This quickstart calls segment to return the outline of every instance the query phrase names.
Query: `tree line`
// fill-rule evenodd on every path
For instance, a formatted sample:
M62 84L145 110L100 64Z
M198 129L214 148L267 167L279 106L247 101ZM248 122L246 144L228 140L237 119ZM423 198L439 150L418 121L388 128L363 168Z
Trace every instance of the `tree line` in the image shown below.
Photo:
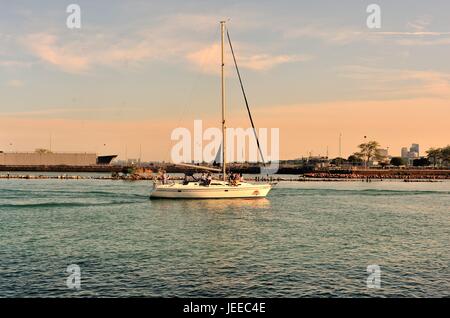
M408 165L407 158L397 157L392 157L390 159L381 153L380 144L376 141L369 141L369 142L358 145L359 151L351 155L346 159L338 157L331 161L332 164L340 165L346 162L353 164L362 164L367 167L369 163L374 160L378 161L380 166L385 166L389 165L398 166ZM448 167L450 164L450 144L445 147L439 148L431 148L426 151L427 156L419 158L413 159L413 166L428 166L433 165L433 167Z
M445 146L447 147L437 148L431 148L426 151L427 155L427 157L430 162L434 167L439 166L448 166L450 163L450 145Z

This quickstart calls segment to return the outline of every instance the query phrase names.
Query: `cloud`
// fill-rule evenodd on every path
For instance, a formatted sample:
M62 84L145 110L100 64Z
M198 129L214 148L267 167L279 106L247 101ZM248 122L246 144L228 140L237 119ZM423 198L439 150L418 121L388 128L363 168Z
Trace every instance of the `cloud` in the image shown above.
M433 39L427 38L420 38L400 39L396 41L398 45L405 46L431 46L450 45L450 33L443 33L439 35L447 35L447 37L431 38Z
M377 37L386 41L390 41L397 45L404 46L425 46L446 45L450 44L450 32L440 31L428 31L424 28L429 24L422 23L416 22L418 23L409 23L408 27L413 30L409 31L379 31L370 33L372 37Z
M290 27L286 27L282 32L285 38L289 39L298 38L306 38L317 39L327 43L340 45L344 45L356 41L365 40L368 38L365 35L368 33L357 29L349 27L340 28L315 25L316 24L311 24L300 28Z
M280 55L264 53L259 53L251 52L252 49L239 44L234 46L237 62L240 67L256 71L265 71L282 64L297 62L303 62L312 59L312 56L308 55L294 55L282 54ZM203 72L214 74L219 72L221 48L219 44L215 43L216 44L211 44L191 53L188 53L186 57L189 62ZM225 57L225 62L228 66L233 63L232 57L228 54ZM243 52L239 49L235 47L241 47Z
M182 15L169 16L160 17L154 25L148 25L143 28L137 28L129 30L125 33L120 29L112 29L107 33L99 29L91 29L87 32L65 34L54 32L48 32L34 33L21 37L18 41L27 52L37 58L39 62L47 64L69 73L86 73L99 66L103 66L115 68L124 66L129 67L143 62L160 61L179 61L179 57L184 57L189 50L194 50L199 44L186 36L186 30L191 29L196 36L205 31L209 21L208 17L195 16L197 23L187 23L189 18Z
M17 40L12 35L8 34L4 34L0 33L0 67L5 68L23 68L31 66L33 64L29 61L18 58L18 54L19 50L17 46Z
M24 82L20 80L14 79L15 80L11 80L7 82L7 86L10 87L15 88L19 88L23 86L24 86Z
M69 73L86 73L99 66L103 66L115 68L137 66L141 63L162 62L189 65L192 70L196 70L206 54L207 60L204 64L207 69L217 65L218 52L218 44L211 44L213 40L218 40L218 22L222 18L213 14L208 15L188 14L175 14L160 17L143 28L127 31L125 37L122 30L112 30L109 34L99 30L62 36L61 33L34 33L23 37L20 42L27 51L41 62L52 66ZM248 42L239 52L239 61L242 67L258 71L268 70L281 64L309 60L312 56L306 55L279 54L272 51L262 51ZM237 22L240 32L260 26L251 22Z
M407 27L417 31L423 31L431 24L432 20L432 16L430 15L424 15L420 16L413 21L411 21L407 23Z
M30 62L20 61L16 60L0 60L0 67L29 67L33 64Z
M18 111L6 112L0 111L1 117L5 117L28 118L26 117L39 118L41 117L46 118L75 118L79 117L86 118L101 118L103 113L107 112L110 114L117 111L123 111L125 107L114 107L108 106L110 107L75 107L77 108L69 107L53 108L43 109L24 111ZM127 106L125 111L136 111L140 110L140 108Z
M151 37L141 37L131 34L129 38L117 41L114 34L106 35L99 33L95 34L83 35L72 41L64 39L55 34L43 33L31 34L22 39L21 42L28 51L42 62L53 66L63 71L71 73L87 73L97 66L119 67L150 60L155 60L162 57L165 52L169 56L169 52L164 50L168 48L156 39Z
M405 31L375 31L352 27L335 27L323 25L318 25L312 24L299 28L284 26L285 31L280 31L286 39L307 38L319 40L325 43L333 45L345 45L357 42L365 42L377 44L388 42L398 45L405 46L446 45L450 44L450 32L444 31L431 31L425 30L429 23L420 19L414 22L410 22L407 27L411 30Z
M390 69L370 67L358 65L349 65L338 68L340 76L356 80L362 85L366 91L382 93L385 98L413 98L424 97L441 98L446 99L450 98L450 74L443 72L420 70L396 69Z
M387 31L385 32L379 31L381 32L373 32L372 34L376 35L395 36L441 36L450 35L450 32L438 32L426 31L406 32Z
M31 52L42 60L63 70L76 73L86 71L89 67L90 60L85 55L74 53L78 51L71 46L59 43L58 38L54 35L43 33L39 33L37 34L32 34L25 37L22 42Z
M254 54L256 55L243 56L241 64L244 67L254 70L266 70L274 67L281 64L297 62L303 62L312 59L312 56L306 55L281 55L259 54Z

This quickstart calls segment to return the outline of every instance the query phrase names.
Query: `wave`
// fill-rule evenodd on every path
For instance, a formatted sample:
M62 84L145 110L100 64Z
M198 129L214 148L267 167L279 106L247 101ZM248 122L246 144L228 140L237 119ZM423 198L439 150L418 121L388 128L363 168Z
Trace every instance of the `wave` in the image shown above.
M56 208L79 207L102 206L118 205L125 204L133 204L140 203L143 201L115 201L111 202L94 203L74 202L48 202L34 203L12 204L0 204L0 208L16 209L31 208Z
M417 195L428 195L432 194L445 195L449 195L450 191L420 190L397 190L375 189L360 189L362 190L354 189L292 189L282 189L291 192L295 192L299 194L311 194L318 195L316 194L327 195L358 195L377 196L388 195L392 196Z
M69 197L98 197L107 198L111 197L143 198L148 198L148 195L146 195L135 193L126 193L103 191L94 190L92 191L78 191L56 190L39 190L17 189L0 189L0 197L5 198L2 194L7 194L9 199L14 194L20 195L25 194L29 197L30 196L41 197L47 194L51 195L54 194L63 195Z

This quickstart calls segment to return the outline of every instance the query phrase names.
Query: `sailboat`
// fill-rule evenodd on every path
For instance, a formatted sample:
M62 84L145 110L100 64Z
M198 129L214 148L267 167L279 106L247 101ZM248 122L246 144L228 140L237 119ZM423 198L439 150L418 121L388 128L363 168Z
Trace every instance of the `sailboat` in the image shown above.
M186 164L182 164L188 167L190 166L197 169L202 169L213 172L221 172L222 176L222 180L213 180L207 183L199 181L195 181L179 183L163 184L154 183L150 198L187 199L218 199L241 198L265 198L271 189L271 184L266 184L260 183L254 184L246 182L227 180L226 157L226 141L225 98L224 65L224 49L226 22L221 20L220 24L221 30L221 85L222 127L222 143L220 149L222 156L222 170L209 167L194 166ZM264 161L255 128L253 122L237 64L228 31L227 36L238 76L249 116L261 156Z

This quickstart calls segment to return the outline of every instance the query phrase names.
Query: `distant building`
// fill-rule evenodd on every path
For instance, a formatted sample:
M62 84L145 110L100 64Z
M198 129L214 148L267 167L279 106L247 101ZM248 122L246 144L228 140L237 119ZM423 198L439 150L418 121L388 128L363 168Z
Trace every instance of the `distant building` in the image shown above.
M316 168L325 168L330 166L330 159L329 161L328 157L318 156L309 156L306 160L306 164L312 166L313 166Z
M103 156L98 156L94 153L63 153L41 152L9 152L5 153L0 151L0 165L9 166L78 166L105 165L110 164L111 160L115 158L117 155Z
M117 155L102 155L97 157L96 162L99 165L107 165L111 163L111 161L117 157Z
M402 158L411 159L419 158L419 144L412 144L410 148L409 147L409 151L407 147L405 147L401 148L401 156Z
M418 157L420 153L419 150L419 144L412 144L410 148L410 152L413 153L417 153L417 157Z
M56 153L22 152L6 153L0 152L0 165L21 166L32 166L55 165L83 166L95 165L97 162L97 155L94 153Z
M409 152L407 147L403 147L402 149L401 147L401 157L404 158L408 158L408 154Z
M139 163L139 160L137 159L132 158L134 159L128 159L126 162L127 165L135 165Z
M414 159L418 159L420 157L419 152L419 144L415 144L413 143L409 149L406 147L401 148L401 157L405 159L407 159L408 165L412 165L414 160Z

